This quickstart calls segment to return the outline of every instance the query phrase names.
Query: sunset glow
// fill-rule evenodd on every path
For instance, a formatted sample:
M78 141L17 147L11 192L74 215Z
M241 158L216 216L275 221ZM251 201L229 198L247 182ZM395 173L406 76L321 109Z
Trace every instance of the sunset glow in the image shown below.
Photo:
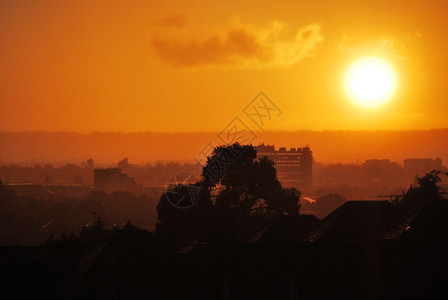
M344 82L345 90L349 98L357 105L370 108L380 106L389 101L395 92L397 84L397 79L394 69L385 61L375 57L365 57L354 62L349 68L345 76Z
M266 123L264 130L416 130L448 127L448 106L446 102L448 92L444 81L448 56L444 54L446 49L448 20L444 2L430 3L419 0L404 2L379 1L354 3L348 0L332 2L324 1L303 2L289 1L282 3L250 1L209 2L194 0L186 4L181 1L150 2L139 0L90 3L84 0L74 2L34 1L4 1L0 6L0 58L2 65L0 69L0 131L64 131L88 133L96 131L131 132L220 132L261 90L267 94L284 113L278 121ZM366 57L375 57L386 62L396 71L397 89L393 92L394 82L382 82L387 91L373 89L375 100L369 100L371 89L351 82L348 96L344 84L344 77L350 65ZM360 108L383 115L361 118L353 112ZM364 109L365 105L382 109Z
M390 298L447 299L448 208L448 0L295 1L111 0L2 0L0 6L0 262L5 279L0 281L0 294L9 299L146 299L279 299Z

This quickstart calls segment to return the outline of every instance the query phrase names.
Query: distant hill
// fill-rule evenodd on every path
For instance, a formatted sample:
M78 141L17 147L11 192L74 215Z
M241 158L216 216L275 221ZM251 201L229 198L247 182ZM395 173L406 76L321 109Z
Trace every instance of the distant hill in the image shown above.
M0 164L13 162L33 164L38 163L78 163L92 157L96 162L114 163L127 156L130 163L143 163L159 161L194 161L192 157L203 158L201 151L206 150L210 144L217 145L222 143L218 138L218 133L209 132L195 133L156 133L150 132L130 133L97 132L86 134L67 132L0 132ZM448 160L448 129L435 129L437 130L413 131L284 131L256 132L257 138L253 141L254 145L263 142L288 147L300 147L309 145L313 151L316 161L328 163L337 162L361 162L366 159L377 158L387 158L400 163L406 158L426 157L430 158L441 157L445 165Z

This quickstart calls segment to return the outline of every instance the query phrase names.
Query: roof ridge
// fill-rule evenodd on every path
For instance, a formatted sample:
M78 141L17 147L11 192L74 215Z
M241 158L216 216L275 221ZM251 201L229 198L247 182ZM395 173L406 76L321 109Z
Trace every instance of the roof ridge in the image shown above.
M383 231L378 234L375 238L391 239L398 238L399 238L409 225L425 206L426 203L424 203L419 206L415 208L411 211L400 218L389 226Z

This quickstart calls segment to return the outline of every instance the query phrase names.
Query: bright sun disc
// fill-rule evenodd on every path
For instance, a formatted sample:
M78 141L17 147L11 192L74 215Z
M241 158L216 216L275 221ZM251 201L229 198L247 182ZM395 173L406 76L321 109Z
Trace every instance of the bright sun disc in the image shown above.
M344 79L344 87L349 99L359 106L368 107L376 107L381 105L388 101L394 94L397 86L397 78L395 72L389 63L379 58L373 57L365 57L354 62L348 69Z

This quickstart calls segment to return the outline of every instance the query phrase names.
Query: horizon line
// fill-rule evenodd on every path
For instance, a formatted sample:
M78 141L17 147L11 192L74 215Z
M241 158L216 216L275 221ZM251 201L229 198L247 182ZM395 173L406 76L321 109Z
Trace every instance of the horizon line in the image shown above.
M151 131L147 130L143 131L112 131L114 130L106 131L99 130L88 132L75 131L61 130L18 130L16 131L0 130L0 134L42 133L60 134L60 133L85 135L96 134L164 134L215 134L222 131L178 131L174 132L160 131ZM330 132L415 132L438 131L443 131L448 130L448 127L441 128L419 129L326 129L318 130L308 129L286 130L253 130L254 132L261 133L271 133L280 132L284 133L311 132L315 133Z

